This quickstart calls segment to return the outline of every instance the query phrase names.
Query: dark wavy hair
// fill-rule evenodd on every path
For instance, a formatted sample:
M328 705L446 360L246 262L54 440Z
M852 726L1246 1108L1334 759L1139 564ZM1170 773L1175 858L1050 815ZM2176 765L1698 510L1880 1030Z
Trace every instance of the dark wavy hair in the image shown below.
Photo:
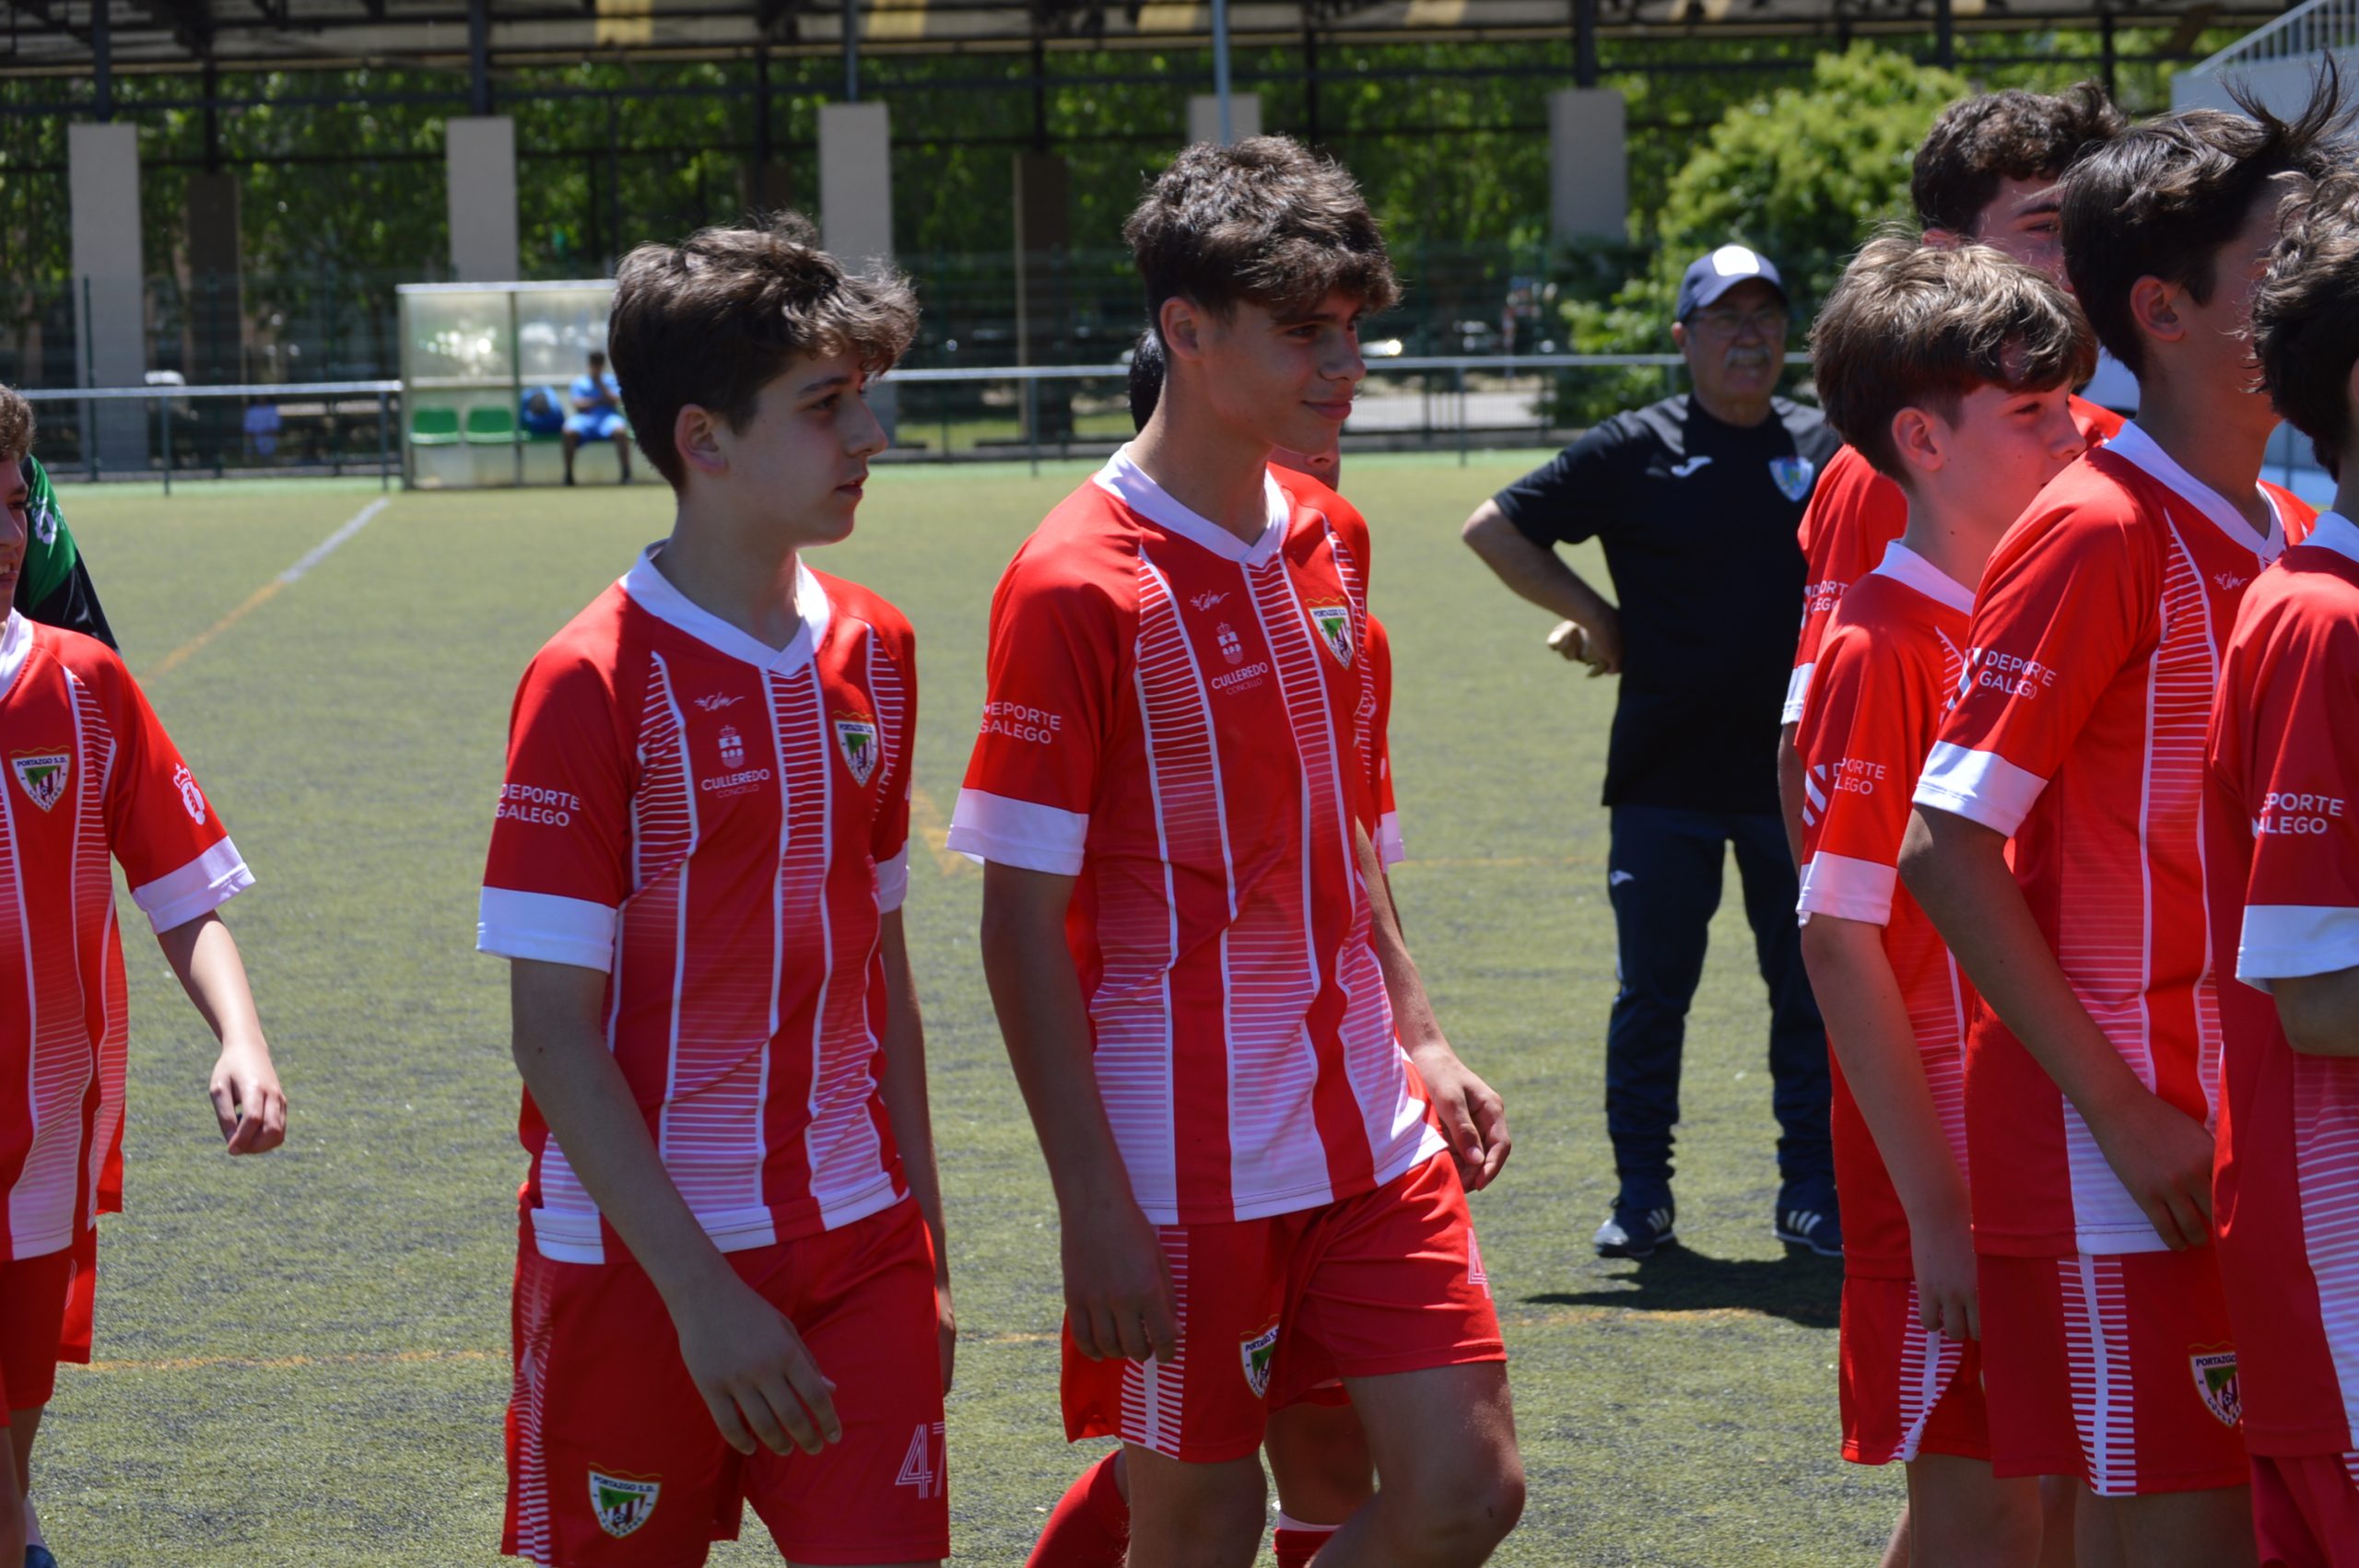
M2322 466L2338 477L2353 439L2350 376L2359 358L2359 172L2331 175L2286 216L2283 233L2253 306L2253 333L2263 382L2279 414L2311 439Z
M1983 210L1993 200L2002 181L2052 179L2061 175L2081 155L2120 135L2126 122L2097 83L2084 80L2056 95L2011 89L1963 99L1944 109L1914 155L1910 192L1921 226L1974 237Z
M34 437L37 424L33 405L12 388L0 385L0 462L12 465L20 462L29 451Z

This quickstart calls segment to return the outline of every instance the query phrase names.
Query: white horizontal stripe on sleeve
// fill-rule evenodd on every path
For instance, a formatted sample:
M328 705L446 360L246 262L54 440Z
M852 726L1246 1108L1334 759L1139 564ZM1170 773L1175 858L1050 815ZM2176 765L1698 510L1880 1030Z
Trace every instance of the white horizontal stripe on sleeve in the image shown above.
M2273 979L2323 975L2359 966L2359 907L2330 906L2248 906L2245 910L2236 967L2236 978L2256 989L2270 992Z
M909 846L906 839L900 850L888 860L876 864L877 902L880 914L898 911L906 900L910 883Z
M147 914L156 933L165 932L216 909L253 883L254 878L231 840L226 837L194 860L176 870L131 891L135 904Z
M1086 814L963 788L957 798L947 840L949 848L979 862L990 862L1062 875L1077 875L1082 867L1089 819Z
M1895 867L1865 860L1831 854L1823 850L1813 855L1803 870L1797 909L1805 920L1815 913L1880 926L1889 924L1897 874Z
M1381 864L1389 867L1402 863L1406 858L1405 843L1398 811L1382 813L1379 822L1376 846Z
M1781 725L1798 724L1802 719L1808 689L1814 671L1814 661L1795 668L1791 673L1781 715Z
M1992 753L1972 750L1948 743L1934 743L1913 797L1914 804L1949 812L2012 837L2045 788L2048 780Z
M566 965L611 973L617 911L595 901L487 886L481 891L477 951L496 955Z

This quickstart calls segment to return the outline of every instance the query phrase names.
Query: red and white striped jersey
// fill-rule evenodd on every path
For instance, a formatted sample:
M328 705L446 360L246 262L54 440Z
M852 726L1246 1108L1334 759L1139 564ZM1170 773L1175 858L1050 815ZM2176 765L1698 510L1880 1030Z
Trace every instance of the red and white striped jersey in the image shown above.
M717 1247L731 1252L837 1228L890 1206L905 1190L874 1071L887 1008L878 929L906 895L910 739L917 708L913 632L893 606L854 584L800 568L795 597L804 626L789 648L775 650L692 603L656 569L651 553L549 641L527 669L513 706L508 765L490 843L477 941L482 952L606 971L605 1035L671 1177ZM534 1161L522 1195L542 1255L558 1261L602 1262L620 1246L527 1094L520 1134Z
M218 817L117 654L95 638L35 624L11 611L0 629L0 737L5 737L8 775L0 780L0 954L12 954L21 984L0 985L0 1257L20 1260L72 1246L96 1216L121 1208L121 1140L126 1037L125 983L110 856L122 864L135 900L158 933L213 911L253 881Z
M2206 800L2206 875L2222 952L2234 945L2236 981L2222 985L2224 1097L2216 1152L2215 1211L2223 1275L2236 1338L2246 1437L2254 1453L2281 1456L2346 1454L2359 1447L2359 1060L2298 1054L2289 1047L2269 990L2272 981L2359 967L2359 526L2333 512L2253 585L2235 622L2212 730Z
M1966 673L1917 788L1917 804L1957 814L2013 838L2013 867L2029 907L2083 1006L2143 1083L2170 1105L2208 1124L2219 1040L2218 992L2202 884L2200 820L2205 739L2225 637L2247 586L2313 515L2292 495L2261 486L2273 517L2265 537L2131 424L2055 478L1998 546L1978 590ZM2165 1245L2116 1176L2083 1121L2020 1042L1985 1008L1969 1039L1967 1105L1978 1248L2030 1256L2159 1250Z
M1973 592L1896 540L1879 566L1847 591L1829 626L1795 741L1804 765L1803 865L1799 909L1803 921L1821 914L1884 927L1883 945L1907 1010L1931 1098L1961 1170L1966 1169L1964 1060L1972 990L1929 919L1897 880L1897 861L1918 776L1963 669ZM1909 1279L1914 1273L1907 1217L1837 1059L1834 1065L1833 1132L1848 1273L1865 1278Z
M1797 723L1830 620L1848 586L1868 573L1883 557L1885 545L1900 537L1907 524L1907 500L1895 483L1879 474L1855 449L1847 445L1827 463L1798 531L1798 539L1808 565L1802 625L1782 722ZM2111 438L2124 424L2120 415L2074 396L2071 409L2085 442L2094 447Z
M1370 936L1371 907L1354 848L1356 825L1371 820L1378 702L1367 653L1365 525L1345 507L1298 502L1274 476L1266 483L1267 527L1252 544L1184 509L1135 465L1125 450L1050 515L1009 566L993 598L985 714L951 827L950 846L980 860L1077 878L1067 933L1092 1023L1098 1086L1137 1200L1155 1223L1219 1223L1295 1211L1372 1189L1440 1148L1394 1026Z

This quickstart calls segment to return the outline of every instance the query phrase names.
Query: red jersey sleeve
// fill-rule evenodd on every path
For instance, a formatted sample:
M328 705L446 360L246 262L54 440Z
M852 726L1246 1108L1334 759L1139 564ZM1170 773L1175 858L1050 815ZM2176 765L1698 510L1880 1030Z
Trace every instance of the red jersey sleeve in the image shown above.
M1915 803L1962 816L2011 837L2071 752L2092 709L2122 668L2153 636L2160 571L2152 548L2133 530L2130 500L2121 497L2117 504L2058 505L2027 514L2000 544L1978 592L1963 682L1928 756L1915 792Z
M136 684L116 656L91 642L100 658L85 673L100 696L119 747L111 766L105 800L110 845L123 871L134 900L160 933L213 911L254 881L208 800Z
M629 892L630 772L608 672L578 652L550 648L538 655L522 678L512 709L507 767L496 812L480 907L477 948L485 953L611 971L617 911Z
M948 847L975 860L1063 875L1079 874L1122 673L1120 618L1106 591L1082 575L1064 550L1037 551L1028 544L1004 575L993 600L987 656L986 698L977 740L953 815Z
M1399 816L1389 753L1389 723L1392 695L1392 666L1389 635L1373 614L1367 620L1369 672L1375 694L1369 786L1377 816L1375 841L1381 863L1391 867L1407 859Z
M1846 589L1877 566L1884 546L1906 530L1907 499L1896 485L1875 470L1851 447L1840 449L1815 487L1797 533L1808 568L1798 644L1781 723L1799 723L1824 642Z
M2213 762L2250 813L2253 848L2236 958L2236 977L2265 991L2272 979L2330 973L2359 965L2359 624L2342 613L2348 600L2288 603L2261 657L2230 669L2238 688L2222 694Z
M1838 622L1825 649L1796 740L1804 766L1803 865L1798 909L1804 919L1816 913L1883 927L1891 919L1899 849L1910 812L1910 785L1919 765L1927 708L1941 698L1922 669L1891 642L1863 628Z
M870 851L876 869L878 908L883 914L900 909L908 894L911 794L914 776L912 750L917 729L918 688L913 630L903 624L881 630L876 658L891 661L902 693L900 731L885 748L887 774L877 794L878 806L873 825Z

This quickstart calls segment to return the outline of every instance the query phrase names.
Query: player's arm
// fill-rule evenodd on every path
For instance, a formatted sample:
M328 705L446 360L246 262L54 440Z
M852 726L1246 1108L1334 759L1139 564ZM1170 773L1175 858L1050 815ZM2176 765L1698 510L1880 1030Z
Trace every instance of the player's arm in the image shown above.
M1812 914L1801 929L1801 949L1835 1055L1894 1184L1909 1223L1923 1326L1956 1340L1979 1340L1978 1309L1967 1189L1935 1107L1906 1002L1884 945L1884 927L1821 912Z
M2279 1016L2293 1050L2306 1055L2349 1058L2359 1057L2359 967L2350 967L2326 974L2274 978L2271 983Z
M1509 520L1495 499L1486 499L1461 525L1461 539L1513 592L1569 622L1579 635L1565 635L1561 627L1550 643L1564 656L1588 664L1595 673L1619 673L1622 648L1617 609L1567 565L1555 549L1532 542Z
M1177 1322L1168 1266L1156 1231L1134 1199L1095 1077L1090 1023L1063 930L1075 877L990 861L985 865L980 940L983 965L1010 1059L1040 1142L1059 1206L1069 1327L1078 1349L1090 1358L1169 1359L1177 1349Z
M1362 877L1368 888L1372 910L1371 936L1401 1042L1425 1085L1462 1182L1469 1190L1479 1190L1497 1176L1511 1153L1512 1142L1500 1096L1460 1059L1442 1031L1403 939L1380 857L1364 829L1356 823L1355 838Z
M842 1436L827 1383L791 1323L742 1279L702 1229L663 1166L640 1108L606 1044L601 1017L608 976L601 970L557 962L511 958L512 1054L536 1107L593 1199L660 1292L677 1330L682 1356L722 1436L741 1454L752 1454L755 1436L781 1455L792 1446L812 1454Z
M286 1125L286 1101L253 1002L249 980L234 939L217 913L209 910L158 934L158 942L181 985L222 1047L207 1088L229 1153L234 1155L264 1153L283 1143Z
M2085 1012L2041 931L2004 857L2005 836L1975 821L1919 802L1914 813L1900 858L1901 875L1982 996L2081 1114L2117 1175L2166 1244L2177 1250L2207 1242L2212 1199L2212 1140L2203 1127L2148 1090Z
M882 1043L884 1063L879 1087L910 1190L930 1232L934 1255L938 1342L945 1392L950 1387L955 1366L956 1328L936 1151L931 1127L923 1025L909 959L901 911L894 909L880 917L880 948L886 990L887 1019Z

